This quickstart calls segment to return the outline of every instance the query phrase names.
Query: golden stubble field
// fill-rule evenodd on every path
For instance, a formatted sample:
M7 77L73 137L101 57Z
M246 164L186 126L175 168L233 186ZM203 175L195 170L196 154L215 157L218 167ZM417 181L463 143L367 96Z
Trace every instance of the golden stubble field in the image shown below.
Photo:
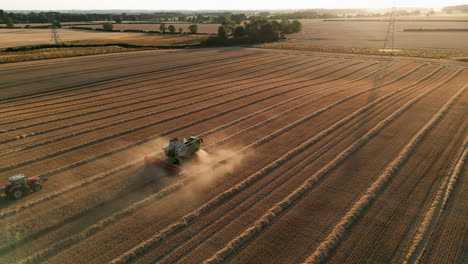
M0 29L0 48L4 48L11 47L27 45L50 44L51 42L51 29ZM94 31L78 30L62 29L58 29L59 34L62 41L73 41L80 40L97 38L114 37L119 37L140 36L145 34L140 33L120 32L104 32Z
M385 21L359 20L336 21L316 20L312 19L306 20L301 20L303 27L303 31L289 36L289 39L283 43L287 44L292 44L318 46L335 46L363 48L373 48L382 49L384 45L389 25L385 18L377 18ZM393 42L389 41L386 46L387 49L392 46L396 49L409 49L422 50L420 49L459 51L468 51L468 35L466 31L462 32L404 32L403 29L463 29L468 30L468 17L463 17L459 20L452 21L446 19L443 22L431 20L425 17L419 18L427 21L419 21L417 16L413 21L396 21L394 27Z
M50 177L42 190L16 202L2 200L0 214L0 262L5 263L226 263L299 263L359 263L363 260L372 263L461 263L467 226L466 187L468 72L466 64L403 58L384 60L374 57L232 48L189 51L158 51L3 65L0 72L2 97L6 98L12 89L22 89L23 95L0 100L0 177L3 181L16 173ZM181 178L158 177L156 172L143 166L143 157L150 153L158 155L170 137L204 136L203 150L208 153L200 164L187 168L187 173ZM20 78L27 71L31 80Z

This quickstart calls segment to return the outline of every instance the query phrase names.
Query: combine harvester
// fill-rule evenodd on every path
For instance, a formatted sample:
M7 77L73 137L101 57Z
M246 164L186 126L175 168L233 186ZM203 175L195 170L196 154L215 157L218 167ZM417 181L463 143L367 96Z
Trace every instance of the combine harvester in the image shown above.
M18 174L13 176L9 177L9 184L6 185L0 188L0 193L4 191L6 195L12 199L16 200L21 198L25 195L31 191L37 192L41 190L44 182L48 180L48 178L30 177L26 178L24 174Z
M196 154L204 140L200 137L195 137L191 136L189 139L184 138L180 139L174 138L169 141L169 145L163 148L166 158L165 160L159 159L155 157L147 156L144 159L146 166L155 167L161 168L169 173L169 175L174 175L181 176L184 172L182 168L183 164L196 158Z

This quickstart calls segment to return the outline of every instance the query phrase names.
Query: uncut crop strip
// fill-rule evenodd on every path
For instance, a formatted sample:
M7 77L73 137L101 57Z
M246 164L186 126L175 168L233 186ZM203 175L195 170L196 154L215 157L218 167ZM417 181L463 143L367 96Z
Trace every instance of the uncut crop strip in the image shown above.
M236 213L224 226L228 225L249 212L249 210L258 204L276 190L277 190L291 180L296 180L300 173L310 166L321 156L328 152L339 143L351 135L354 131L348 131L349 129L358 130L361 123L366 123L371 119L376 117L380 113L387 109L381 107L387 105L388 105L399 100L399 98L405 98L408 93L414 93L413 89L407 89L388 102L386 102L375 111L371 112L369 116L365 116L355 122L348 128L341 132L342 137L336 142L334 146L326 146L328 143L323 143L319 149L312 151L313 155L307 156L298 163L294 163L292 167L284 168L285 173L278 172L279 176L273 178L267 182L263 182L259 188L251 192L255 194L247 196L234 204L229 204L229 209L221 211L223 215L213 221L210 221L195 233L191 233L189 237L181 242L177 247L170 250L157 259L153 260L155 262L167 262L166 258L173 252L174 252L196 237L198 234L219 222L240 205L257 194L262 190L267 188L271 185L278 184L265 194L260 197L250 205L243 209L241 213ZM203 238L203 242L197 244L193 246L181 256L177 257L176 261L172 258L171 262L177 262L203 244L207 241L207 238ZM209 238L213 237L214 235L222 230L223 226L221 226L210 233ZM420 83L417 88L415 86L416 91L424 88L424 84ZM287 176L284 176L295 168L299 170ZM319 150L325 151L318 156L316 155ZM333 137L329 143L336 139ZM345 132L349 132L346 135Z
M122 118L121 121L116 122L115 121L104 122L100 122L101 127L93 126L89 129L86 127L82 127L69 131L59 134L65 134L65 136L54 138L52 138L58 135L47 137L50 139L44 138L32 141L4 149L0 156L3 155L8 154L12 152L20 151L40 146L53 142L76 136L87 133L92 131L96 131L108 127L128 122L150 116L161 113L161 111L157 112L148 112L142 116L138 116L131 118ZM367 74L355 80L347 83L357 82L356 81L363 79L373 73ZM22 147L38 141L41 141L44 140L43 142L24 147ZM363 70L374 65L372 64L364 67L359 70ZM310 94L314 92L310 92L303 95ZM300 97L295 97L298 99Z
M436 126L451 108L455 102L459 99L468 86L465 86L453 96L449 100L431 119L422 129L418 131L416 135L410 140L399 154L385 170L372 184L366 191L364 195L359 199L339 222L333 229L329 235L306 260L306 263L322 263L328 260L332 254L332 252L340 246L342 240L350 230L354 224L366 211L379 196L385 188L390 180L394 177L410 156L415 147L420 143L431 129Z
M78 90L82 89L83 85L74 85L67 87L58 89L53 91L49 91L40 93L27 97L23 96L16 99L3 99L3 101L8 101L8 103L22 101L45 96L50 97L51 94L69 93L71 91ZM168 68L161 69L143 73L136 76L133 74L118 77L117 79L128 78L137 78L140 76L145 76L156 73L163 72L170 72L181 68L185 68L192 67L194 64L185 64L187 65L176 66ZM208 65L218 61L234 59L251 56L256 54L250 53L232 57L222 58L210 61L200 62L200 64L206 64ZM104 80L96 81L85 84L85 86L89 86L111 82L115 82L115 78L111 78ZM28 105L32 103L37 103L46 102L50 99L42 99L37 101L20 103L13 106L4 106L0 108L16 107L17 106ZM55 99L68 96L69 95L61 96L55 98L49 98L51 99ZM195 62L199 63L199 57ZM187 61L187 59L181 59L179 60ZM150 64L153 66L155 64Z
M130 83L118 84L110 87L102 88L96 91L86 91L80 94L84 94L87 96L73 99L67 99L71 96L76 96L76 94L72 94L63 100L56 102L34 106L31 106L20 109L16 109L2 112L5 113L29 109L40 108L29 112L21 112L20 114L34 113L37 111L53 110L82 104L82 102L70 103L79 100L94 99L86 103L93 102L95 103L100 101L123 97L128 95L137 94L142 92L141 88L150 86L148 85L131 88L134 89L141 89L137 91L129 91L128 84L134 85L153 80L158 80L159 84L182 81L186 79L190 79L190 82L207 79L204 76L194 80L189 78L200 76L206 70L211 74L220 71L225 71L230 68L225 68L219 69L220 66L229 66L235 69L236 64L241 64L248 62L252 63L252 61L260 63L266 61L268 63L258 64L261 66L275 63L290 59L291 58L281 58L272 61L270 57L265 57L265 59L256 57L255 59L250 58L243 60L236 60L235 62L231 62L216 65L210 64L210 66L202 66L197 65L196 69L190 68L190 71L171 73L173 74L155 77L154 74L150 74L151 78L141 80L141 76L137 76L137 81ZM245 67L235 71L230 72L229 74L258 67L257 65L249 67ZM178 76L177 80L172 80L161 82L160 81L167 78L173 77ZM115 96L109 96L102 99L95 99L104 95L113 95ZM210 78L223 76L226 74L225 73L218 75L210 76ZM190 73L194 72L197 74L180 76L182 74ZM168 85L169 86L158 87L158 91L166 87L172 87ZM123 86L124 84L126 88L115 89ZM98 92L99 94L94 94L90 95L90 93ZM50 108L45 108L45 106L54 106ZM64 104L67 103L66 105L61 105L57 106L57 104ZM101 91L112 90L107 92L103 92ZM236 75L232 77L241 76L242 75ZM114 95L117 91L119 95ZM147 90L152 91L151 87ZM181 85L179 84L170 84L173 85ZM202 69L198 69L199 66ZM125 94L121 92L126 92Z
M43 201L51 199L63 193L68 192L77 188L99 180L103 178L116 173L131 166L134 166L139 160L138 161L130 162L104 173L101 173L92 177L88 178L83 181L73 184L65 189L58 191L36 200L28 202L28 204L0 214L0 219L5 217L16 213L31 206ZM238 122L234 121L210 130L206 133L206 135L214 133L221 130L238 123ZM375 73L382 69L378 69L374 71L355 80L348 82L351 83L363 79L370 76ZM255 114L261 110L244 117L238 118L239 122L247 119L251 117ZM409 74L417 70L422 67L422 65L417 67L408 73ZM278 104L278 106L286 103L290 101L289 99ZM276 106L274 105L269 107L264 110L268 110L271 108ZM339 86L338 84L334 86ZM346 85L347 83L342 84Z
M463 171L464 166L468 157L468 141L465 141L460 154L457 158L455 164L445 179L441 184L435 198L432 203L429 209L425 214L423 220L420 224L415 234L409 247L403 263L406 264L414 263L415 264L420 262L420 258L425 249L428 242L448 200L449 200L456 183Z
M323 138L342 126L355 117L381 101L392 95L386 95L363 107L354 112L331 127L321 132L313 138L307 141L283 155L263 168L258 172L249 176L244 180L228 190L222 193L192 212L184 216L178 221L160 231L155 235L147 239L125 253L114 259L112 263L125 263L145 253L147 249L166 238L170 235L190 225L194 220L215 207L225 202L233 197L240 192L267 175L308 148L316 143ZM275 136L281 132L277 131L261 139L256 142L266 142L271 140L270 138ZM393 94L406 88L406 86L391 93ZM281 129L288 131L291 124ZM249 146L257 145L257 143L253 143ZM323 111L323 108L317 111ZM330 108L328 106L324 108Z
M154 197L161 198L160 193L159 193L152 197L149 197L143 201L138 203L138 206L132 207L127 208L133 210L126 210L119 212L115 215L102 222L99 222L96 226L81 233L76 236L65 239L64 241L56 244L52 247L50 247L45 250L40 252L29 258L30 262L32 260L33 262L39 259L42 259L56 251L64 248L76 243L81 240L92 235L98 230L94 229L99 227L99 230L107 226L111 223L110 220L113 219L112 222L117 220L139 208L148 202L150 202ZM182 184L177 184L169 187L170 192L161 192L167 195L182 187ZM183 185L187 184L189 180L184 180Z
M123 105L89 112L81 114L57 119L50 121L41 122L33 124L25 125L19 127L8 129L9 130L0 131L0 134L5 133L16 130L51 123L56 121L60 121L77 117L81 117L87 115L120 108L128 106L134 106L134 103L121 106ZM76 123L72 123L61 127L44 130L47 132L39 131L34 133L30 135L26 135L23 137L31 136L48 132L56 130L61 129L79 124L90 122L103 119L110 117L122 115L119 113L96 118L87 120ZM155 107L153 105L146 107L142 107L135 109L131 110L127 110L126 113L138 111L148 108ZM195 91L212 87L216 87L217 83L213 85L209 85L198 88L193 89L188 91ZM177 99L176 101L179 101L191 98L201 96L200 92L199 94ZM332 67L340 63L335 64L326 66L313 71L314 72ZM4 143L13 141L18 139L16 138L12 138L1 141L0 143ZM266 76L276 72L283 71L283 69L279 69L268 73L262 74ZM160 98L150 99L141 100L140 103L149 102ZM243 84L245 85L249 84L258 83L258 81L253 81ZM306 76L313 72L308 72L298 77ZM158 105L171 103L175 101L167 101ZM254 79L257 77L246 77L245 80ZM236 87L240 85L232 85L226 88ZM308 69L303 69L297 72L305 71ZM279 76L284 76L289 75L286 73ZM275 83L270 81L268 84ZM288 78L287 80L297 78ZM306 63L302 63L299 65L303 65ZM187 91L181 93L183 94L187 92ZM263 80L264 82L269 80Z
M219 106L245 98L283 87L285 85L280 85L269 88L231 99L195 110L189 111L185 113L172 117L148 123L142 126L123 131L81 144L59 151L39 157L0 168L0 172L4 172L16 168L37 162L88 146L98 143L137 131L159 124L174 120L184 116L186 116ZM289 92L310 87L308 86L303 86L268 96L248 104L241 106L241 108L252 105L252 104L285 94ZM244 90L251 89L251 87L247 87L230 92L197 101L189 103L189 105L207 101L211 99L224 96ZM358 64L357 62L326 74L327 75ZM222 112L208 118L211 119L215 116L220 116L225 114L227 112ZM318 79L323 77L317 77L312 79ZM321 83L329 82L328 80ZM341 79L343 75L338 78ZM171 110L175 109L174 106Z
M272 223L278 217L286 210L291 208L299 200L314 186L325 177L333 170L337 167L353 153L367 143L370 139L374 137L385 127L393 121L413 105L431 92L438 88L461 73L461 69L454 73L446 80L428 89L399 108L389 116L374 127L368 132L316 173L312 176L302 185L280 202L271 208L259 219L237 237L229 242L224 248L214 254L211 258L206 261L208 263L221 263L234 254L246 244L257 236Z

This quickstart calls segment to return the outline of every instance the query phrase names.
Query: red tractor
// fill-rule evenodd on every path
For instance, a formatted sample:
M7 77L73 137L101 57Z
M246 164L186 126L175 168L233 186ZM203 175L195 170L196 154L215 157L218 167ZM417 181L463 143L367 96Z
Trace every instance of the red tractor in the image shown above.
M7 196L11 198L16 200L21 198L30 191L40 191L44 182L47 181L47 178L32 177L26 178L24 174L20 174L9 177L9 184L5 185L4 187L0 188L0 192L4 191Z

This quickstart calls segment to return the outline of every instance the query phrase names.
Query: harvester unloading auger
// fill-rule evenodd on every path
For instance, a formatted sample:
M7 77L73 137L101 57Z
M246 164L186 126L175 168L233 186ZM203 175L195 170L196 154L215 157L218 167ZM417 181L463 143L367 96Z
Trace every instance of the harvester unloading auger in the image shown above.
M182 165L186 162L194 158L195 154L200 148L201 143L203 143L203 139L200 137L195 137L191 136L189 139L184 138L180 139L174 138L169 141L169 145L163 148L166 158L164 161L155 157L147 156L144 159L146 165L155 166L163 169L167 171L171 174L182 175L183 173Z

